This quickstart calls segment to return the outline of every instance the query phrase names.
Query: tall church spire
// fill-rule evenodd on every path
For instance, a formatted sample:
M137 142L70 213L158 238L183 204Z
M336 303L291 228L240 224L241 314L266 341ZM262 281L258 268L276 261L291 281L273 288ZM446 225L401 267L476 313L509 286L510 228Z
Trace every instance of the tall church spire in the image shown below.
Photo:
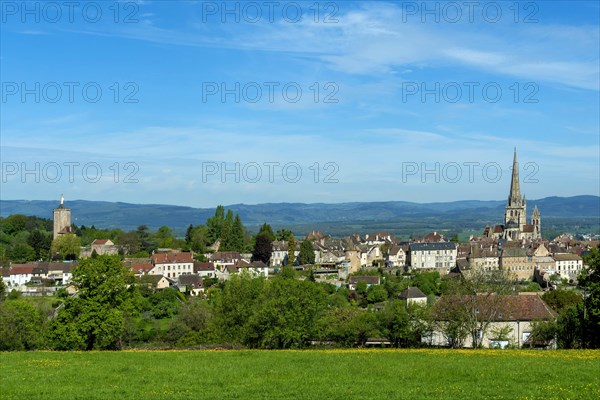
M512 174L510 192L508 203L510 205L516 205L521 204L520 188L519 181L519 168L517 159L516 146L514 152L514 156L512 170Z

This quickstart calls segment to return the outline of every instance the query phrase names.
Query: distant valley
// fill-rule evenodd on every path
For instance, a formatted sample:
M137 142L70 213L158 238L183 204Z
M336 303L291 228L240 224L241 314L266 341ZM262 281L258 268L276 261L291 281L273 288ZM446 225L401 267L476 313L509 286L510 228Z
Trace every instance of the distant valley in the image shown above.
M487 201L465 200L452 202L418 203L398 201L380 202L355 202L331 204L319 203L269 203L253 205L237 204L225 206L239 214L246 226L252 230L266 221L276 228L284 227L293 229L296 234L303 234L315 228L336 236L346 235L356 231L364 233L384 230L403 236L436 230L452 234L480 232L486 224L500 223L503 218L505 201ZM169 226L181 234L189 224L203 224L208 217L214 214L214 208L197 208L168 205L76 200L65 203L72 211L73 224L130 230L144 224L154 229L164 225ZM528 213L537 205L541 212L543 229L547 234L566 231L571 232L597 233L600 220L600 197L588 195L569 197L551 197L528 201ZM0 216L5 217L17 213L52 218L52 211L59 203L55 200L0 200Z

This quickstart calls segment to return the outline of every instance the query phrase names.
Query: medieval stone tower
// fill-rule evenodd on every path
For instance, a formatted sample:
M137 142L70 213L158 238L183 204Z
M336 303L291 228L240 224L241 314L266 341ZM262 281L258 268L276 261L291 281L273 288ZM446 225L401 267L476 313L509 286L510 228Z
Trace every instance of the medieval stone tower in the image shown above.
M60 205L54 209L53 218L54 223L53 226L53 239L56 239L59 235L67 233L71 233L71 210L64 207L64 197L61 193Z

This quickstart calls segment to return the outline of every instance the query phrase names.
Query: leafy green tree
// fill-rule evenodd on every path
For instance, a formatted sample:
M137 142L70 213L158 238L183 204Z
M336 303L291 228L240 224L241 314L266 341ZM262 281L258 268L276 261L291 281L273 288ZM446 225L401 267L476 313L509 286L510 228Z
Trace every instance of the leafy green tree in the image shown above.
M560 314L564 310L570 307L575 306L583 302L583 298L580 294L575 292L571 290L565 290L557 289L546 292L541 296L542 300L555 311Z
M542 290L541 286L536 282L529 282L527 286L521 291L526 292L538 292Z
M0 301L4 300L4 296L5 298L7 288L6 285L2 279L0 279Z
M392 300L386 304L383 310L378 313L379 324L380 324L382 334L388 339L393 347L407 347L408 343L412 342L411 332L409 324L409 317L406 308L406 303L399 300Z
M76 235L72 234L62 234L52 241L51 250L52 256L57 254L64 260L74 260L78 258L80 253L81 248L81 244L80 240Z
M150 310L154 318L159 319L171 318L176 315L183 300L179 291L174 288L171 287L155 291L149 298L149 302L151 306Z
M582 341L585 348L600 348L600 247L590 250L583 258L588 268L583 271L578 280L580 285L584 290L585 297L583 307L584 314L583 327L583 336Z
M206 253L207 249L207 245L211 244L208 237L208 229L205 225L194 226L191 232L189 232L190 236L190 240L187 244L192 251L199 253Z
M362 280L360 280L356 283L355 288L356 292L361 295L365 295L367 292L369 285L366 281Z
M468 276L464 276L458 281L448 287L447 292L436 304L439 327L445 334L452 346L461 347L464 340L464 331L471 335L473 348L480 347L488 329L499 311L503 306L504 296L512 293L513 283L506 271L472 271Z
M360 344L371 336L375 336L376 328L376 323L370 324L369 318L368 316L374 314L354 307L347 306L345 307L334 307L327 309L318 322L318 332L317 337L324 341L333 341L342 346L347 347L351 347L357 344Z
M141 248L141 241L138 233L134 231L123 233L118 236L116 240L116 244L120 247L125 255L131 255L139 252Z
M418 287L424 294L429 295L433 294L438 295L440 294L441 283L441 279L440 274L436 271L431 272L418 272L413 275L412 280L412 286Z
M207 343L214 339L212 330L213 311L207 301L192 298L182 305L180 310L171 321L167 337L168 341L172 343L177 347L187 347Z
M82 260L72 271L73 275L72 281L77 289L77 295L66 299L65 304L51 324L49 335L52 345L56 349L77 349L81 350L104 349L117 349L121 347L123 335L125 330L125 320L128 315L136 315L139 311L139 292L134 284L129 286L132 280L127 268L123 266L118 256L101 255L94 259L90 258Z
M46 234L39 230L34 230L36 231L31 232L27 239L27 243L32 247L35 253L35 260L47 259L49 256L52 239L50 235Z
M277 230L276 235L276 240L281 241L288 241L293 235L292 231L287 229L282 228L282 229Z
M243 273L231 277L225 284L222 291L216 291L211 299L214 312L215 333L220 343L242 344L247 341L249 326L249 321L256 309L258 300L262 293L266 284L266 280L262 277L253 279L249 274Z
M558 333L556 321L552 320L548 320L546 321L533 321L532 323L531 334L528 341L532 344L541 344L545 346L549 346L555 339Z
M582 348L582 322L584 319L583 306L579 303L578 305L569 307L563 310L559 315L556 322L557 342L557 347L564 349Z
M36 258L36 254L34 249L29 245L25 243L18 242L9 247L8 255L9 259L15 262L20 263L30 261L34 261Z
M45 325L45 319L37 308L32 305L29 301L23 300L8 300L0 303L0 351L13 350L32 350L41 348L43 344L43 328Z
M283 279L296 279L297 277L297 273L295 269L291 266L287 265L282 268L279 276Z
M156 231L155 238L158 244L158 247L163 248L170 248L174 247L175 243L175 238L171 228L167 226L162 226Z
M7 234L12 235L16 234L18 232L26 230L27 223L28 221L28 217L22 214L12 214L5 218L2 222L2 228Z
M315 264L315 255L313 250L312 241L306 239L301 242L298 258L299 265Z
M388 297L388 293L386 289L381 285L371 285L367 290L367 300L369 304L377 303L385 301Z
M308 346L316 331L316 322L325 309L325 292L317 285L311 282L280 278L269 281L259 300L257 309L250 319L250 329L247 344L252 347L276 349L293 348L302 348Z

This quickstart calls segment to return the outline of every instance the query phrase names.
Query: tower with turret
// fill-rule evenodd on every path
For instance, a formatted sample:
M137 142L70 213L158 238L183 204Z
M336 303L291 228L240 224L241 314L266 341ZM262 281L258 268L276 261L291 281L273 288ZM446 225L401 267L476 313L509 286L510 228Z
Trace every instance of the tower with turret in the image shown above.
M534 209L531 220L531 224L527 224L527 201L524 194L521 198L519 176L519 166L517 158L516 148L515 146L512 169L510 190L505 210L503 231L502 234L503 238L510 240L520 240L527 239L532 240L541 238L541 217L537 205Z
M504 235L506 239L516 240L520 239L520 232L523 232L526 222L526 200L525 196L521 197L520 191L519 174L519 167L515 148L514 153L510 191L505 209L504 224Z
M60 203L58 207L54 209L53 216L53 239L56 239L59 235L67 233L71 233L71 209L64 207L64 197L61 193Z

